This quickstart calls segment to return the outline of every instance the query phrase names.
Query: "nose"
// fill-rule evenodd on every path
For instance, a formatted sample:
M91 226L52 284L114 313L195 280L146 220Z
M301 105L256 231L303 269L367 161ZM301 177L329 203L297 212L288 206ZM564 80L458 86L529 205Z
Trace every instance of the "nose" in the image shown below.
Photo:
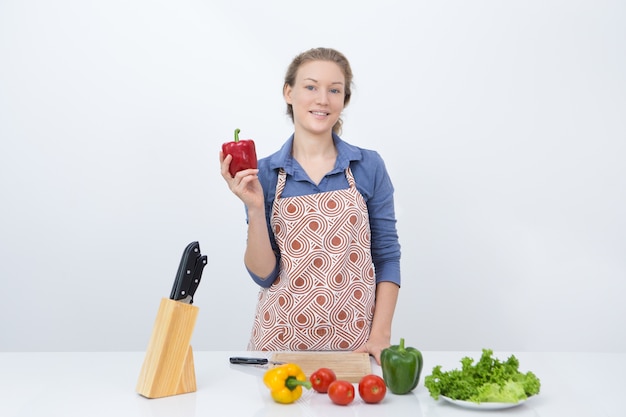
M318 104L324 104L324 105L328 103L328 92L322 89L320 89L317 95L317 100Z

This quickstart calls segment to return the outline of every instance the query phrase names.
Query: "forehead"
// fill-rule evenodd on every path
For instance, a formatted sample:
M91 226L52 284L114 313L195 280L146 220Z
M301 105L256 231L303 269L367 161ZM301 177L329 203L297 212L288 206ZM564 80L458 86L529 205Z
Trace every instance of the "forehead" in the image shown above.
M321 82L340 83L345 84L345 76L340 66L334 62L330 61L309 61L302 64L299 68L297 74L296 79L301 81L303 80L310 79Z

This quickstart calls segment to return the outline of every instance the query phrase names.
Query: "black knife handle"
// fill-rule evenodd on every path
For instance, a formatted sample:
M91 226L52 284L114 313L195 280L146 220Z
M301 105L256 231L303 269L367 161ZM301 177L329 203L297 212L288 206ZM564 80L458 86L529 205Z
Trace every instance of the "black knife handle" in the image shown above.
M189 286L187 290L187 296L190 297L189 302L191 304L193 304L193 298L198 287L202 276L203 270L207 263L207 255L200 255L196 260L193 276Z
M170 295L170 299L177 300L184 299L187 295L187 291L192 281L196 258L200 256L200 249L198 241L195 241L188 244L183 252L179 266Z
M269 363L268 359L264 358L239 357L230 357L230 363L235 364L261 365L264 365Z

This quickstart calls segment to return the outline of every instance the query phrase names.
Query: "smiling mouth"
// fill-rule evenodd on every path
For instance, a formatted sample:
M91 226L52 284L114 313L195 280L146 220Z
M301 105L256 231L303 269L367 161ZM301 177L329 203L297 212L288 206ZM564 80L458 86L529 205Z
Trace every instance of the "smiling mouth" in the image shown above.
M319 111L310 111L311 114L318 116L327 116L331 113Z

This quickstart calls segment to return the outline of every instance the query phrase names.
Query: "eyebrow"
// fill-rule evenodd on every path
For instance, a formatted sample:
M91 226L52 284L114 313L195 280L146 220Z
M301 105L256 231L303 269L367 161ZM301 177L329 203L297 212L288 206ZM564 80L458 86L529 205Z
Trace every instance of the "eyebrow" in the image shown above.
M313 78L308 77L308 78L303 79L305 80L314 81L312 82L318 83L319 81ZM330 83L332 84L336 84L343 85L344 83L339 81L335 81L335 82Z

